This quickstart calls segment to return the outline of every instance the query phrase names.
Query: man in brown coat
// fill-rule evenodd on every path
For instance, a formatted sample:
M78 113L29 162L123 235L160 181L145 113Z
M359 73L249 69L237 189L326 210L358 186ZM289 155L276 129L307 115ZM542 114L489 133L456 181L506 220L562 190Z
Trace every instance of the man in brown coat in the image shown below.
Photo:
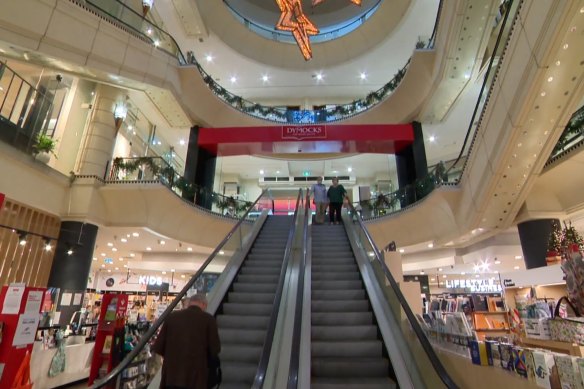
M153 347L153 351L164 357L160 389L207 389L208 365L208 355L217 356L220 351L220 343L216 321L213 316L205 312L207 301L204 295L197 294L191 297L187 308L179 311L172 312L167 318Z

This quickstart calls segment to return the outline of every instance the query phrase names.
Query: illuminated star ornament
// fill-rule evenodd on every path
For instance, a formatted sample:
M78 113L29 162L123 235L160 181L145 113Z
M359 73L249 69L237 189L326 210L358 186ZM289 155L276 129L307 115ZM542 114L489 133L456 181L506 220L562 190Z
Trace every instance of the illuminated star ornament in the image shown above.
M275 0L280 9L281 13L278 23L276 25L276 29L291 32L295 39L305 60L310 60L312 57L312 51L309 36L318 34L319 30L308 18L303 12L302 7L301 0ZM316 6L326 0L312 0L312 5ZM350 0L353 4L361 5L361 0Z

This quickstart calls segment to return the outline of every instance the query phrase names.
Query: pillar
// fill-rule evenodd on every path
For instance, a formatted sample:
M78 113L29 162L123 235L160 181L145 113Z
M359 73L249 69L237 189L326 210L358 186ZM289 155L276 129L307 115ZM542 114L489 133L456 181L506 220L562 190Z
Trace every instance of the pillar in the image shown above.
M552 232L554 223L559 223L559 219L537 219L520 223L517 225L525 264L527 269L529 269L547 266L546 258L548 250L548 244L550 236Z
M66 221L61 223L59 238L56 245L54 257L48 281L48 287L60 288L60 298L58 302L57 310L61 312L60 324L68 323L73 313L81 308L81 304L61 306L61 299L64 293L70 293L74 294L79 293L83 294L86 289L91 266L98 228L96 225L75 221ZM72 254L67 253L71 248Z
M90 122L88 126L85 142L80 160L79 174L84 175L95 175L104 179L112 157L117 135L113 113L116 105L125 103L126 97L123 91L103 84L96 88L96 97Z
M188 182L203 190L198 192L196 196L188 194L183 194L183 197L188 200L193 201L198 205L211 209L213 199L211 195L213 191L216 163L216 154L203 148L199 147L198 142L199 127L195 126L190 129L188 148L185 165L184 177Z
M405 192L405 196L403 197L401 206L403 207L413 203L427 193L416 193L415 182L424 178L428 175L428 171L422 127L419 122L413 122L412 124L414 135L414 142L396 153L396 160L398 181L399 189Z

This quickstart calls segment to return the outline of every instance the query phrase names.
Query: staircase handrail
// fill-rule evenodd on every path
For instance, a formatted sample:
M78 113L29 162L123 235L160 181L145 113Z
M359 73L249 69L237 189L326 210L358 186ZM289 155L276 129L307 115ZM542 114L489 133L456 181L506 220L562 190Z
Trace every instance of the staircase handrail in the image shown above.
M409 322L424 351L428 357L435 371L448 389L458 389L458 386L450 376L431 345L402 292L383 259L381 254L361 218L357 216L354 219L358 221L359 226L373 250L375 259L379 264L383 272L401 307L404 311ZM350 210L354 215L358 215L353 205L349 203Z
M284 254L284 258L280 273L278 285L275 293L273 306L263 347L262 352L252 387L252 389L260 389L263 387L274 338L275 330L279 314L280 305L282 297L288 265L290 261L292 246L293 245L299 206L302 196L303 190L299 188L295 210L288 236L286 247Z
M223 248L223 247L231 238L247 218L248 214L266 194L270 195L270 189L268 188L263 191L231 230L213 251L197 271L185 285L155 322L149 328L129 354L107 375L103 379L89 387L89 389L96 389L103 388L117 378L126 367L131 364L135 357L137 356L156 333L159 328L174 309L195 283L196 281L215 257Z
M308 224L311 211L310 204L310 191L307 190L305 201L305 217L303 225L302 248L302 255L298 271L297 295L294 316L294 321L292 339L291 356L289 368L289 372L287 385L287 389L296 389L298 385L301 333L304 290L305 271L307 258Z

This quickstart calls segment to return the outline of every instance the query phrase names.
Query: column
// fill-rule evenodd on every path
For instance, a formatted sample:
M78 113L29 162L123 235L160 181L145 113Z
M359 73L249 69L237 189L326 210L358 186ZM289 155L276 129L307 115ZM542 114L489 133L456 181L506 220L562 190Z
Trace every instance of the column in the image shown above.
M126 98L124 91L102 84L96 88L96 98L90 123L88 127L80 161L79 174L84 175L94 175L104 178L112 157L117 134L113 113L117 104L125 104Z
M192 201L199 205L211 210L212 202L212 196L216 164L216 154L203 148L199 147L198 142L199 126L193 126L190 131L185 167L184 178L190 183L203 190L198 192L196 197L183 194L183 198Z
M540 267L547 266L546 258L548 250L548 242L555 223L559 224L560 223L558 219L537 219L520 223L517 225L525 264L527 269L531 269Z
M417 180L425 178L428 174L427 164L422 127L419 122L413 122L412 124L414 135L414 139L413 143L396 153L396 160L398 180L399 189L405 191L405 197L402 201L401 207L404 207L412 203L421 198L423 193L416 193L415 185Z
M86 290L98 229L97 225L75 221L66 221L61 223L59 238L56 245L54 258L51 269L47 286L60 289L60 297L57 308L61 313L60 324L68 323L72 315L81 308L81 304L73 305L73 300L70 305L61 306L61 299L64 293L72 293L70 294L82 293Z

